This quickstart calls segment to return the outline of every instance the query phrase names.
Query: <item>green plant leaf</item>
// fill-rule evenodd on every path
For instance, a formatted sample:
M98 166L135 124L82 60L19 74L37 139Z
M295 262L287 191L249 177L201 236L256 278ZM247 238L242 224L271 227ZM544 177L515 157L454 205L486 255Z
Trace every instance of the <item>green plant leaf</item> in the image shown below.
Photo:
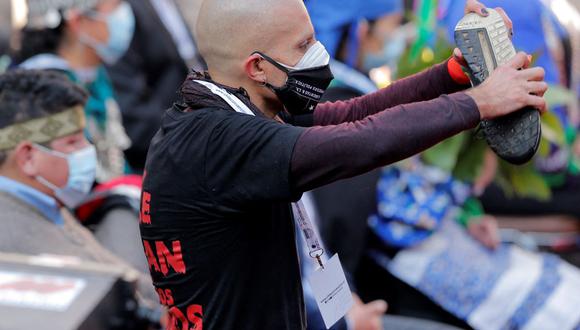
M538 172L532 162L522 166L514 166L504 161L500 161L499 172L498 178L501 177L501 180L496 180L504 190L507 186L511 187L514 195L524 198L531 198L543 201L549 200L552 196L550 187L546 181Z
M538 155L542 157L548 157L550 153L550 143L543 135L541 140L538 151Z
M459 154L466 138L465 134L459 134L440 143L424 152L422 156L423 161L428 165L435 166L448 172L452 172L456 165Z
M549 89L544 96L549 109L553 109L554 107L561 106L570 106L575 104L577 95L571 90L562 86L556 85L549 85Z
M507 171L502 169L501 162L498 170L497 174L496 172L495 182L509 199L514 198L516 194L508 176L508 175Z
M566 145L566 141L565 130L556 114L548 112L543 115L541 119L542 133L543 138L550 142L560 146Z
M484 162L485 153L488 148L487 144L484 140L476 138L474 134L469 134L459 155L456 166L453 171L453 176L458 179L465 182L473 182L480 175Z

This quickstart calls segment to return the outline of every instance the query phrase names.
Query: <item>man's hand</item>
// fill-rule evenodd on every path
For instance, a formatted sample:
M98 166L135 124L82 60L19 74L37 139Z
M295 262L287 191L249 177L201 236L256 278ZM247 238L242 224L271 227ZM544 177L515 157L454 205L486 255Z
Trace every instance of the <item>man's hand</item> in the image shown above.
M491 216L483 216L475 219L473 219L469 222L467 230L471 236L477 240L483 245L488 248L493 250L497 248L500 243L497 220Z
M374 301L367 304L363 303L357 295L353 295L354 300L354 304L352 308L348 313L347 316L353 323L355 330L383 330L382 319L383 315L387 312L387 304L385 301L381 300Z
M542 113L546 111L546 103L544 95L548 88L548 84L544 81L545 73L543 68L539 67L524 69L530 66L530 60L527 54L520 52L508 63L497 68L484 83L477 87L465 92L473 98L477 105L480 112L481 118L485 120L500 117L521 109L527 106L531 106L537 108Z

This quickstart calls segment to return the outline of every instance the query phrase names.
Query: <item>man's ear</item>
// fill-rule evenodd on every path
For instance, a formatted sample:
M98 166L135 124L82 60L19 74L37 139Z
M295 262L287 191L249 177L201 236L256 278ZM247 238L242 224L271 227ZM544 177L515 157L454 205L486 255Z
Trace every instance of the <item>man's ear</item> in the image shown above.
M37 174L36 160L34 156L35 151L33 145L29 142L22 142L16 146L9 157L13 159L14 162L21 172L27 176L32 177L36 176Z
M264 59L258 54L253 54L246 59L244 63L244 69L246 74L249 78L257 83L262 85L267 83L267 77L265 72L263 69L263 65Z

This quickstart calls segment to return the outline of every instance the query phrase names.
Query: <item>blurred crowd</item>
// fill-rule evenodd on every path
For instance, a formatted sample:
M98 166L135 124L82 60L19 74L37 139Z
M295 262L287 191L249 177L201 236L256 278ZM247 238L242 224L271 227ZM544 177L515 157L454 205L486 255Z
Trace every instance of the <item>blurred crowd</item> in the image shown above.
M540 151L532 162L519 169L496 158L476 131L461 135L407 161L307 193L304 199L328 251L339 253L357 299L347 317L332 329L570 329L580 329L580 184L580 108L580 0L538 0L520 1L482 0L487 7L502 7L514 23L514 47L533 55L533 63L544 68L551 91L546 96L550 110L541 121L544 134ZM132 317L146 317L149 329L163 326L171 298L154 289L148 274L151 268L179 265L170 246L164 255L156 256L141 241L138 224L147 221L147 199L140 193L149 144L160 126L161 116L177 99L178 93L190 70L202 72L207 67L196 46L195 29L200 0L0 0L0 222L0 254L39 255L48 254L75 258L79 261L111 265L139 273L135 298L145 311ZM326 101L343 101L374 92L453 56L455 24L464 16L465 0L305 0L318 38L333 57L331 65L335 78L324 97ZM304 282L309 329L325 328L308 285ZM309 274L311 265L302 263L303 278ZM142 322L129 322L130 327L144 327ZM298 250L304 250L302 238L298 236Z

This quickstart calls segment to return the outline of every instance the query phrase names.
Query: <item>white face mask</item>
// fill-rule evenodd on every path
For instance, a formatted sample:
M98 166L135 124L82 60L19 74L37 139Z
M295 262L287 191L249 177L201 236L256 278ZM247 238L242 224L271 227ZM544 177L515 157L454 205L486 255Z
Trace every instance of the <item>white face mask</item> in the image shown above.
M281 64L291 70L297 70L314 68L324 66L329 64L330 60L330 56L323 44L319 41L312 45L301 59L296 65L292 67Z
M330 56L321 42L317 42L311 46L298 63L293 67L288 66L276 61L263 53L259 52L254 52L283 72L287 75L286 83L280 87L266 83L265 85L273 91L287 110L292 114L300 114L312 112L320 101L324 93L334 78L329 65Z
M67 184L63 187L58 187L41 176L36 177L37 181L44 185L53 191L56 197L67 207L73 209L79 206L85 200L89 193L95 180L97 161L96 148L91 145L83 149L77 151L70 154L66 154L46 148L40 145L34 144L38 149L49 154L66 159L68 166L68 177Z

